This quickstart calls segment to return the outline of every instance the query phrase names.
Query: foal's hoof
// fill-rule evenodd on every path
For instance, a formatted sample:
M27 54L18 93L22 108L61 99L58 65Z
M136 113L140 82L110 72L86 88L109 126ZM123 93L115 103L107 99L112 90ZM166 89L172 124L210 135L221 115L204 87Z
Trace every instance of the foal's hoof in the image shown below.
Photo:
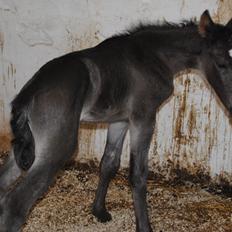
M110 213L105 210L99 211L93 210L92 213L97 219L98 221L104 223L112 220L112 217Z

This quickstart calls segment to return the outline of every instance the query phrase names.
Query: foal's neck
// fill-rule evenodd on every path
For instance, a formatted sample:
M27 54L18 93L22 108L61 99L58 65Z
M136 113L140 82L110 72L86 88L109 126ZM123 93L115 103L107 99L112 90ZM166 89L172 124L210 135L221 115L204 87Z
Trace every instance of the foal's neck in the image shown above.
M197 27L195 28L191 28L193 29L184 31L186 30L184 28L180 28L178 32L178 30L172 32L169 37L166 37L165 46L166 44L166 46L160 49L160 53L163 58L164 62L168 65L173 75L177 74L179 72L189 68L194 69L198 69L198 63L200 54L201 56L202 48L202 43L203 39L201 37L198 32Z

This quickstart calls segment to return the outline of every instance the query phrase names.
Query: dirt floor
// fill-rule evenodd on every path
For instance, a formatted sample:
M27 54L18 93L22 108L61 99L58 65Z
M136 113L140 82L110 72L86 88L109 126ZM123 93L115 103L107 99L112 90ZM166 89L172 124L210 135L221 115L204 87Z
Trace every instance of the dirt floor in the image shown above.
M60 172L53 187L51 187L45 197L39 201L32 211L22 232L59 232L119 232L124 231L131 232L135 232L135 221L131 196L131 192L128 183L126 170L122 170L112 182L107 197L107 207L111 213L113 218L111 222L103 224L97 221L91 213L91 206L96 188L98 179L98 172L96 166L77 163L70 165ZM154 232L232 232L232 198L210 193L199 186L188 181L182 182L174 186L170 183L156 180L150 175L148 182L148 196L149 214Z
M121 171L115 180L111 184L107 198L107 207L111 212L113 219L111 222L103 224L98 222L91 214L91 208L98 179L97 169L92 166L76 164L60 173L55 184L48 193L36 206L31 213L23 232L42 231L88 232L99 231L103 232L135 231L135 221L131 196L131 192L129 187L125 171ZM166 182L156 182L150 178L148 182L148 196L149 212L152 225L155 232L180 232L184 231L193 232L214 232L227 232L232 231L232 199L217 195L213 195L200 187L189 182L176 186L172 186Z

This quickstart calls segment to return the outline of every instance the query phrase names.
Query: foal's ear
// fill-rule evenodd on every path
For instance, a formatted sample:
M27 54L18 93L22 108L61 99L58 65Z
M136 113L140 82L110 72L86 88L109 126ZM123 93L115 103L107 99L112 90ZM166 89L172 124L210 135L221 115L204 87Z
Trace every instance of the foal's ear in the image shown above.
M207 29L215 24L214 23L212 20L208 10L205 10L201 16L199 24L198 29L199 32L202 37L206 37L207 35Z

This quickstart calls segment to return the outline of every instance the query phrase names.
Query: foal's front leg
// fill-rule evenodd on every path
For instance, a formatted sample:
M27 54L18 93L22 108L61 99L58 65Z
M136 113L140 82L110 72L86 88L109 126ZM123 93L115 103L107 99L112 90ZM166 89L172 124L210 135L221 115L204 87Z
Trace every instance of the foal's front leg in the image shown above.
M105 205L105 199L107 192L107 190L110 180L114 177L118 170L120 165L120 158L122 150L123 143L128 127L128 122L116 122L109 125L106 145L103 157L102 158L100 166L100 178L94 202L93 207L92 213L97 217L99 221L104 222L111 220L111 215L107 211Z
M154 121L152 120L142 122L132 122L130 125L131 152L130 155L130 168L129 179L132 189L133 198L134 202L134 206L136 221L136 232L150 232L152 231L149 220L147 209L146 195L147 187L148 163L148 154L149 148L154 126Z

